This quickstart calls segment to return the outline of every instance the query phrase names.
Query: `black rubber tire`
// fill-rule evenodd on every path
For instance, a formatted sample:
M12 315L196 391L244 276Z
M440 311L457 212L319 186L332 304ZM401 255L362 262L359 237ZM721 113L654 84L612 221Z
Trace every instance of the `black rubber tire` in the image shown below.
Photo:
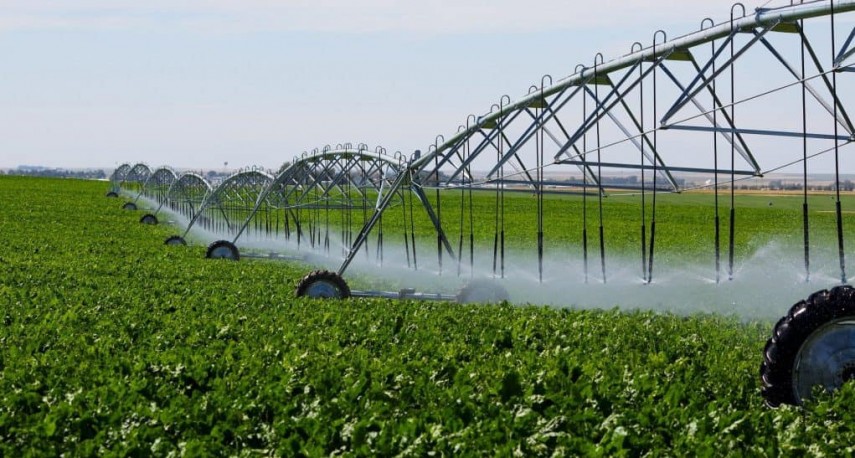
M230 241L223 240L219 240L209 244L206 254L206 258L213 259L227 259L235 261L239 261L240 257L238 248Z
M127 203L123 204L122 209L132 211L136 211L137 209L137 205L133 202L125 202Z
M509 300L509 295L506 289L494 280L479 279L472 281L464 286L457 294L457 302L461 304L474 303L499 303Z
M767 405L771 407L776 407L782 404L801 405L802 401L798 396L795 384L794 371L800 351L805 343L810 340L812 334L828 323L850 317L855 318L855 289L848 285L844 285L814 293L807 299L799 302L792 306L787 314L778 321L773 329L772 336L766 343L763 353L764 359L760 367L761 391Z
M153 225L157 225L158 221L157 217L153 214L147 213L140 218L140 223L142 224Z
M164 244L170 246L186 246L187 244L186 240L182 237L178 235L174 235L169 237L165 240Z
M114 191L109 191L106 193L106 197L111 198L118 198L118 193L117 193Z
M351 297L351 291L345 280L338 273L325 270L316 270L303 277L298 284L295 293L297 297L326 298L345 299Z

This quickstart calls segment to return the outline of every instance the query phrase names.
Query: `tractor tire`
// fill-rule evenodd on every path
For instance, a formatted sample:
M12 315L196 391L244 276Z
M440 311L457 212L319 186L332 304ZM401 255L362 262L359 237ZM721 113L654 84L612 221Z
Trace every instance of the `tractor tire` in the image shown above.
M225 240L219 240L209 244L206 254L206 258L213 259L227 259L237 261L240 259L239 250L233 243Z
M186 240L182 237L178 235L174 235L169 237L165 240L164 244L168 246L186 246L187 244Z
M776 407L782 404L800 405L811 398L812 391L817 385L828 391L833 391L844 383L855 378L855 289L847 285L817 292L792 306L787 314L776 323L771 337L764 347L764 359L760 368L762 394L768 407Z
M346 299L352 295L349 287L343 278L337 273L325 270L316 270L303 277L297 285L296 292L296 297L325 298Z
M152 214L148 213L147 213L140 218L140 222L141 224L152 225L156 225L158 224L158 220L156 216Z
M127 203L123 204L122 209L132 211L136 211L137 209L137 205L133 202L125 202Z
M109 191L106 193L106 197L111 198L118 198L118 193L117 193L114 191Z
M461 304L474 303L499 303L509 300L509 295L506 289L493 280L479 279L481 280L474 280L464 286L457 294L457 302Z

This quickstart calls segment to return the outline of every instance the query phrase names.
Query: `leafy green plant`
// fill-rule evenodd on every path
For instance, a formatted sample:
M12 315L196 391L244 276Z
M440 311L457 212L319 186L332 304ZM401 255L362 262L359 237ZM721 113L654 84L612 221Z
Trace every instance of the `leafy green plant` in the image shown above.
M137 224L136 214L119 209L116 201L103 198L103 182L1 177L0 186L0 232L5 247L0 257L0 452L3 456L110 455L426 455L430 452L448 455L738 455L847 454L855 442L850 405L855 392L849 384L834 396L821 396L803 408L763 408L756 372L771 323L745 323L733 317L567 309L376 300L318 301L294 299L292 289L307 267L293 264L205 260L203 247L166 247L161 243L171 228Z

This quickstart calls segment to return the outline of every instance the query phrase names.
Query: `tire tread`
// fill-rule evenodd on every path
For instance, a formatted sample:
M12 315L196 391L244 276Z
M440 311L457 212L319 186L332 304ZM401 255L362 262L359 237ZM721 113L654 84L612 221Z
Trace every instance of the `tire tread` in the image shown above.
M298 297L304 297L310 286L317 281L328 281L334 283L342 293L341 299L345 299L351 297L351 291L346 282L338 273L323 269L313 271L305 275L298 283L294 294Z
M786 315L775 324L772 334L764 346L763 355L764 359L760 366L761 392L768 406L776 407L782 404L800 405L801 401L797 396L794 389L793 370L799 350L811 334L828 322L842 317L855 315L855 301L852 296L855 289L848 285L841 285L828 290L822 290L811 294L808 298L793 305Z

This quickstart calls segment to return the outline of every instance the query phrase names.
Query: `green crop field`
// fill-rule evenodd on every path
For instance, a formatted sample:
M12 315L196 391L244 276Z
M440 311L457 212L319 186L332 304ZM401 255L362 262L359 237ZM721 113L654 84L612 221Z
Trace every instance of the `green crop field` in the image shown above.
M715 207L713 193L658 194L656 211L657 229L657 253L669 258L677 255L690 257L713 256ZM773 239L789 244L802 244L802 195L737 195L735 201L736 248L738 255L745 255ZM603 199L603 223L607 250L617 253L634 253L640 250L641 196L616 193ZM544 243L546 247L582 247L583 205L581 197L548 195L544 200ZM505 193L505 227L507 244L512 247L535 247L537 239L536 199L529 193ZM809 198L812 243L817 250L824 245L834 246L836 232L834 200L831 195L816 195ZM482 192L476 194L473 202L475 239L492 241L495 228L495 194ZM442 191L443 222L450 239L456 240L460 232L460 191ZM600 222L596 197L588 196L587 201L587 224L589 249L596 249L599 245L598 227ZM729 219L729 194L722 192L719 206L722 249L726 248ZM844 227L847 237L855 236L855 215L844 213ZM649 193L646 197L645 217L648 230L653 210ZM463 234L468 237L468 201L464 201ZM843 196L843 208L852 208L855 202L852 196ZM426 233L431 226L423 215L418 226ZM431 193L431 202L436 208L436 200ZM386 218L394 222L402 218Z
M13 456L402 455L640 456L705 455L852 455L855 388L850 383L833 396L822 395L802 408L766 409L759 391L758 370L771 322L743 322L737 317L564 309L533 306L495 306L380 300L315 301L294 299L293 288L309 266L283 263L205 260L203 246L165 247L162 240L176 228L139 225L139 213L122 211L118 200L104 198L104 182L0 177L0 314L0 456ZM800 227L800 200L756 196L742 202L754 233L774 237L781 225ZM663 197L662 216L674 225L708 207L708 195ZM663 237L695 237L663 223ZM612 214L610 227L617 234L621 219Z
M449 241L455 251L462 236L466 254L471 234L481 252L491 253L497 231L505 231L506 248L535 254L538 235L536 197L529 192L505 192L502 200L504 208L504 224L500 224L497 193L488 189L470 193L443 188L438 199L434 190L425 190L428 201L441 220ZM657 194L656 219L656 257L663 262L689 259L712 263L715 251L715 209L713 192L695 192L677 194ZM802 194L750 194L738 193L735 197L735 257L745 258L772 240L796 251L803 250ZM583 229L587 226L588 248L591 257L598 256L600 219L597 196L590 194L584 204L582 196L571 194L550 194L545 197L543 205L543 236L545 250L569 250L581 256ZM641 195L617 192L609 193L603 200L602 223L607 254L641 256L641 224L647 225L647 239L654 210L649 190L645 198L643 224ZM403 202L397 196L369 238L369 244L375 243L377 231L384 231L384 243L403 245L403 235L412 231L418 243L420 256L436 257L436 235L431 222L418 200L407 196ZM837 253L837 231L834 194L809 195L810 246L813 253ZM305 226L314 226L320 238L326 231L337 237L348 224L354 237L371 213L373 194L366 208L357 205L349 211L327 210L322 203L310 209L299 210ZM720 247L724 257L728 249L730 217L730 194L722 189L719 198ZM855 196L845 192L842 197L844 238L855 240ZM262 228L276 211L262 206L262 212L250 227ZM250 198L244 208L233 212L229 216L232 221L244 221L252 207ZM311 232L311 227L303 227L304 232ZM587 223L583 224L583 215L587 215ZM209 211L214 217L218 211Z

